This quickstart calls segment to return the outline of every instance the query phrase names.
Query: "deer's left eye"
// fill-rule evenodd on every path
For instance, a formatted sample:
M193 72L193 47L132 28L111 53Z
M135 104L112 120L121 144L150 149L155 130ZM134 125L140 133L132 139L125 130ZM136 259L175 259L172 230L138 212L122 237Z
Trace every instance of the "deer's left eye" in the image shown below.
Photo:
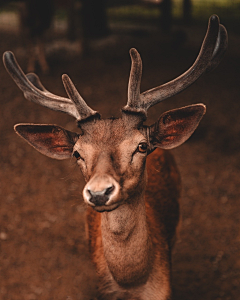
M82 158L78 151L74 151L73 154L73 155L77 160L82 159Z
M137 151L141 153L146 153L148 149L148 144L146 143L140 143L138 146Z

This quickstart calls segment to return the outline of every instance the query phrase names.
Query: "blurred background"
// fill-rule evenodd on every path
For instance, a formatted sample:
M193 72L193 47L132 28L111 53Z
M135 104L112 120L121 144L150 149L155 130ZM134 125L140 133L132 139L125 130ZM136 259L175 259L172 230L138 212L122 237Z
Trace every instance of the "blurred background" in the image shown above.
M143 62L141 92L169 81L186 71L193 63L197 56L206 31L209 17L216 13L229 32L229 47L218 68L204 75L188 89L149 110L147 124L151 124L166 110L201 102L207 105L207 112L193 136L182 146L172 151L182 174L181 229L173 253L173 281L174 299L183 300L235 300L240 299L240 233L239 229L240 215L240 75L240 0L198 0L126 1L122 0L42 1L5 1L0 1L0 52L12 50L24 72L34 71L39 75L44 86L51 92L61 96L66 96L61 80L61 75L67 72L89 106L101 113L103 117L120 116L120 110L127 102L127 88L130 65L129 49L134 46L140 52ZM49 110L26 100L1 63L0 68L0 151L1 155L0 168L0 300L68 299L77 300L93 299L95 295L96 277L88 256L84 228L84 215L85 207L82 200L83 178L74 161L56 161L43 156L28 145L14 133L13 126L18 123L55 124L77 132L76 122L70 116Z

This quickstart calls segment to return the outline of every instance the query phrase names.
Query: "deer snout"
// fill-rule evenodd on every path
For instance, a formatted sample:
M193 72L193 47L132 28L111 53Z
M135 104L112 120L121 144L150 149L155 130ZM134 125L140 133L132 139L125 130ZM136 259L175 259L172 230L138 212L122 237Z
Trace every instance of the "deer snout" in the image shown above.
M86 184L86 185L83 191L83 196L86 203L92 206L106 206L111 205L116 202L115 201L119 192L119 186L118 184L112 177L108 176L97 176L93 178Z
M108 201L111 194L115 188L114 186L111 186L101 191L93 192L95 191L88 190L88 192L90 195L91 196L89 200L92 203L96 206L98 206L105 205L107 201Z

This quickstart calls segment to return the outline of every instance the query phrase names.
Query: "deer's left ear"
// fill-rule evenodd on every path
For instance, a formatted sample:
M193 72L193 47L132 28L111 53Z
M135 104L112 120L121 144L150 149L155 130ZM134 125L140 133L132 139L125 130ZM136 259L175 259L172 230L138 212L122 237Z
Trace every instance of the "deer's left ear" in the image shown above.
M18 124L14 126L14 128L18 135L19 135L23 138L32 146L37 150L43 154L49 157L60 160L68 158L72 156L73 147L77 140L79 136L77 133L71 132L59 126L53 125L46 125L24 124Z
M186 141L190 137L197 127L201 119L205 113L206 109L205 105L200 104L193 105L184 107L166 112L160 116L159 120L154 124L150 128L150 139L151 143L154 148L158 147L164 149L171 149L176 147L180 145Z

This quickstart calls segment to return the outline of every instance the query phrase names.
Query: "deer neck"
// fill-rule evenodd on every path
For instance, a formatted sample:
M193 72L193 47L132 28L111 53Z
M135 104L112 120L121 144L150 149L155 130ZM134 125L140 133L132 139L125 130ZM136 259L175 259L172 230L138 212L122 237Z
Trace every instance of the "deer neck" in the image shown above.
M103 213L101 222L102 232L102 239L104 254L109 270L116 281L122 286L131 285L136 285L141 284L147 281L151 266L151 245L149 238L148 229L146 219L146 214L144 196L144 192L136 199L132 199L125 204L122 205L113 211Z

